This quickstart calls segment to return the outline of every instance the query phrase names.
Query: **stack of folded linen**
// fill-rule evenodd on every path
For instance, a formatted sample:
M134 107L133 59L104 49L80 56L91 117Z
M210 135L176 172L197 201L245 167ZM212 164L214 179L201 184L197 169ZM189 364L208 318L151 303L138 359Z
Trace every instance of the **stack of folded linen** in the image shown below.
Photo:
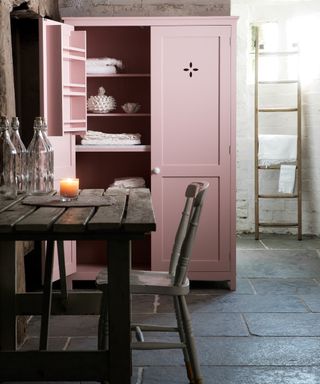
M111 187L130 188L141 188L145 187L145 180L141 177L125 177L123 178L117 178L116 177Z
M115 134L111 134L95 131L88 130L86 134L81 141L81 145L137 145L141 144L141 136L139 133L131 134L125 133Z
M123 64L121 60L116 59L112 58L105 57L101 58L88 58L86 61L86 71L87 73L96 74L110 74L117 73L117 70L123 68Z

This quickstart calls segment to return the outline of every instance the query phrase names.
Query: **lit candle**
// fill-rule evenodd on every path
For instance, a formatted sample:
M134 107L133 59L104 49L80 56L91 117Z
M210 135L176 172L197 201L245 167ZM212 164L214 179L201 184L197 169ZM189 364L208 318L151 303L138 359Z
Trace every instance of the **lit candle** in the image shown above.
M77 178L67 178L60 180L60 194L64 201L75 199L77 198L79 191L79 179Z

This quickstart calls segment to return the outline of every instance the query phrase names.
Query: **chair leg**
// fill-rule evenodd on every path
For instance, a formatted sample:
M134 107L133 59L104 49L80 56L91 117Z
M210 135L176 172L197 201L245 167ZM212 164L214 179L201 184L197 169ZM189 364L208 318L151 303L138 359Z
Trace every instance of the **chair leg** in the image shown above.
M184 330L181 312L179 303L178 298L179 297L175 296L173 297L176 319L179 333L180 341L185 344L186 344L186 338ZM189 355L187 347L184 347L183 350L185 365L187 373L187 377L188 377L190 383L193 383L194 380L192 367L191 364Z
M98 326L98 350L107 350L108 348L108 336L109 332L108 325L108 306L107 308L108 300L108 296L107 287L103 285L102 290L102 297L100 307L100 314ZM108 384L108 381L101 381L100 384Z
M201 375L200 366L197 355L196 347L194 338L192 330L191 319L186 302L185 296L178 296L178 300L181 313L181 315L188 352L190 359L193 375L193 379L192 384L203 384L203 379Z
M47 248L45 262L44 285L43 293L42 312L41 318L40 341L39 350L47 350L48 344L48 337L49 323L51 310L52 288L52 277L53 265L54 245L54 241L47 241Z
M109 334L108 325L108 310L107 306L108 302L108 295L107 288L103 286L102 295L99 320L98 329L98 349L101 350L107 350L108 348L108 332Z

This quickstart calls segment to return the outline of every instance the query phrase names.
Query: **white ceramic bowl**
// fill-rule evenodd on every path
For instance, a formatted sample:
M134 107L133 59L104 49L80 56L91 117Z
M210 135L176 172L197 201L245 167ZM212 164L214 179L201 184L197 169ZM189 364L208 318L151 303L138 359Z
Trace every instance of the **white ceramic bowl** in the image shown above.
M122 104L122 109L123 109L125 113L136 113L140 108L141 107L140 104L132 102L128 102L123 105Z

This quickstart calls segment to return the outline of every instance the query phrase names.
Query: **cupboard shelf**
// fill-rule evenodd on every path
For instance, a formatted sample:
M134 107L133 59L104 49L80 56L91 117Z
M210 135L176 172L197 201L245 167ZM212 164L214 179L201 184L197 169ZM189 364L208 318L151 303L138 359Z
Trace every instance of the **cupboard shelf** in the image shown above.
M85 125L86 121L85 119L74 119L70 120L67 120L66 119L65 124L69 124L84 123Z
M69 54L65 54L65 52L63 55L63 59L66 60L70 60L85 61L86 59L86 58L82 56L78 56Z
M86 87L85 84L77 83L66 83L62 85L64 86L62 87L68 88L72 88L70 87L77 88L84 88Z
M123 73L105 74L99 74L87 73L86 77L91 77L96 78L105 77L120 78L141 77L150 77L150 73Z
M148 145L122 145L124 146L118 145L76 145L76 152L150 152L152 146Z
M86 51L84 48L81 48L70 46L66 47L64 47L63 50L66 51L72 51L82 53L84 53L85 55Z
M63 96L86 96L86 93L84 92L65 92L64 91Z
M132 116L138 117L151 116L151 114L149 113L111 113L88 113L87 116L90 117L134 117Z

